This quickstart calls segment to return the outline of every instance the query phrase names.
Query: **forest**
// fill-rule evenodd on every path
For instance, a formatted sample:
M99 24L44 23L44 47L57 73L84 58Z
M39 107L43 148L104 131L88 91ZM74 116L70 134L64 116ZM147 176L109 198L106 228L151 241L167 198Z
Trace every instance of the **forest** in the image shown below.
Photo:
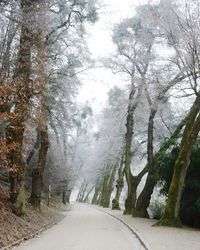
M157 219L155 226L164 226L181 227L185 225L200 229L200 52L200 2L196 0L159 0L137 5L131 16L125 17L113 25L111 32L112 36L113 50L105 56L93 59L88 44L88 34L101 17L104 6L101 0L0 0L0 7L0 210L7 209L16 216L23 218L28 212L27 207L40 210L43 203L51 207L51 202L55 199L67 205L72 199L82 203L89 203L106 208L110 207L114 210L122 209L124 214L136 217ZM96 109L91 101L80 101L78 97L83 85L83 73L98 69L105 69L112 74L104 104ZM92 83L88 80L88 90ZM103 74L99 76L104 81Z

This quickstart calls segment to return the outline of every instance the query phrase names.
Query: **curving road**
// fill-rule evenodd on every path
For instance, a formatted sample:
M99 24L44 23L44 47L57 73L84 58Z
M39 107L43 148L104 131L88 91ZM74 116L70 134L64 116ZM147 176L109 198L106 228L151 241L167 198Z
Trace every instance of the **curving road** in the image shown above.
M66 218L62 222L38 236L38 237L28 241L15 249L18 250L144 250L137 238L131 233L127 227L120 222L108 215L96 209L91 206L79 204L73 204L70 212L68 212Z

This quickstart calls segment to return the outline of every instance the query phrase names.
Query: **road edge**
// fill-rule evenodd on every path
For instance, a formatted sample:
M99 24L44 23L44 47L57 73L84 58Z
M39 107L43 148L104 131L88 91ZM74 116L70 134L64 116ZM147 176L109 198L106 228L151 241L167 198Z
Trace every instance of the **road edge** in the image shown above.
M117 216L104 210L100 208L98 208L94 206L94 208L100 211L105 213L110 216L124 224L136 237L145 249L146 250L152 250L149 245L144 239L138 231L136 230L125 221Z
M47 224L42 227L34 232L30 234L26 235L20 239L11 243L8 245L2 248L0 248L2 250L8 250L12 249L12 248L20 245L24 242L34 238L44 232L56 225L60 223L65 217L66 215L63 214L62 216L55 221ZM68 210L67 210L68 212L71 208L71 205L70 205Z

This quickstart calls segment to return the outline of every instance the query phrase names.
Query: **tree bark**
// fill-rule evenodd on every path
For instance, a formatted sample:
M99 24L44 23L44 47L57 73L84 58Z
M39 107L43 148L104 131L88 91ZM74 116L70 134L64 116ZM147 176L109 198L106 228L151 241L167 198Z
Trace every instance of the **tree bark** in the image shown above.
M7 142L10 149L8 154L8 158L10 166L10 199L12 204L13 212L20 215L24 214L25 210L25 187L24 189L25 178L26 164L24 160L22 155L23 137L29 108L30 86L29 87L30 80L29 80L31 68L31 39L32 35L30 30L26 25L26 15L27 11L31 9L31 3L27 0L22 0L21 2L22 18L23 16L21 30L19 51L16 69L16 73L14 77L13 82L17 88L17 93L15 103L14 117L10 122L7 132Z
M184 189L185 179L187 172L188 167L190 163L190 159L192 148L197 138L198 134L200 130L200 96L198 95L190 111L186 121L186 124L183 135L179 154L174 166L174 171L169 191L167 205L163 216L157 225L176 226L180 226L181 222L179 217L180 205L183 189Z
M88 200L89 196L94 188L94 186L92 186L90 190L88 192L84 198L83 202L85 203L89 201Z
M48 129L46 124L44 127L38 128L38 133L40 133L41 145L40 143L39 156L37 166L33 169L32 174L32 190L30 200L31 204L39 208L40 206L42 196L43 180L43 174L46 163L46 159L48 151L49 144L48 135Z
M136 190L134 184L134 179L131 172L131 148L133 135L134 123L134 117L133 119L134 112L138 105L142 92L142 85L138 87L138 93L136 97L134 97L136 90L133 80L132 76L131 89L129 97L129 101L126 126L125 147L125 174L128 187L128 191L127 196L125 203L125 209L124 214L132 214L133 209L135 205L136 199Z
M113 189L113 185L115 180L115 176L117 167L117 165L114 165L111 170L111 173L108 180L106 190L104 202L103 207L107 208L108 207L110 206L110 202L111 196Z
M120 165L118 171L118 177L116 185L116 193L115 197L112 201L112 209L115 210L120 210L120 208L119 203L122 190L124 186L124 153L123 151L121 158Z
M67 203L67 191L63 191L62 194L62 203L66 205Z
M76 201L78 201L79 203L80 199L82 192L83 189L85 184L83 183L82 183L77 196Z
M100 189L98 185L96 187L95 185L95 190L92 200L92 204L97 205L98 204L98 200Z
M45 48L45 38L42 31L38 30L37 43L37 50L38 54L39 62L37 73L38 77L37 78L38 85L38 89L40 89L40 108L38 128L38 137L40 140L40 144L39 155L37 164L34 168L32 174L32 190L30 200L31 204L38 208L40 207L42 192L44 167L45 169L47 155L49 146L48 132L47 119L47 97L46 99L47 91L47 83L48 79L45 70L46 57Z
M106 201L107 186L108 184L109 176L110 175L106 174L103 179L101 193L101 195L99 203L100 206L104 206L104 205Z
M153 161L148 161L153 163L154 164L149 167L148 163L147 162L148 173L146 182L144 187L142 191L137 200L136 207L133 212L133 216L144 217L148 217L148 213L147 210L149 206L151 198L154 188L158 181L158 177L157 173L156 162L162 154L166 152L166 151L173 143L177 138L185 124L185 119L183 119L179 124L169 139L163 143L163 144L153 157Z
M72 191L73 190L67 190L66 197L67 204L68 203L70 203L70 198Z
M79 202L83 202L84 196L85 198L85 193L87 189L88 185L87 183L83 183L81 186L77 197L77 201Z
M148 170L149 168L147 179L143 191L139 197L137 201L136 208L133 212L133 215L139 215L142 217L148 217L148 214L147 209L150 203L151 195L153 192L154 187L156 182L155 179L156 179L155 174L154 154L153 150L154 130L154 119L158 109L157 105L156 105L151 108L151 109L149 117L148 126L148 133L147 152L147 158Z

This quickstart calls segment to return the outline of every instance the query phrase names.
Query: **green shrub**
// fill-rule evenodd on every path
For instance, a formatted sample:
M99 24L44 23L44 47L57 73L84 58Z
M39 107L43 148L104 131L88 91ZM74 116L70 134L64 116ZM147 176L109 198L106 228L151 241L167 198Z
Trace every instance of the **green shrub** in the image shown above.
M200 228L200 140L198 140L193 148L191 156L190 163L187 174L185 183L185 187L183 193L181 201L180 212L180 218L183 224L190 226ZM170 185L173 174L173 167L178 155L179 151L179 147L174 147L171 151L166 153L161 157L160 157L158 162L157 162L159 170L158 172L160 181L160 185L162 186L161 190L161 194L167 195Z

